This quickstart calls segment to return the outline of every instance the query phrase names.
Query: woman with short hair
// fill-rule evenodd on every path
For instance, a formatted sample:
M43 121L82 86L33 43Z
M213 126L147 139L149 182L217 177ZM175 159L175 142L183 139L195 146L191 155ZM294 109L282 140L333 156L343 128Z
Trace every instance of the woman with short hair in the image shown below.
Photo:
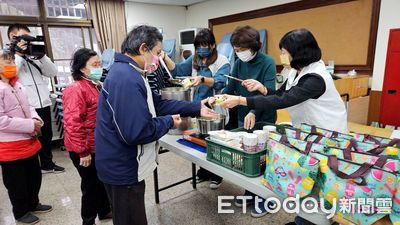
M249 92L256 93L256 96L247 97L226 95L226 99L221 105L222 107L231 108L239 105L246 106L250 109L257 109L261 110L266 109L274 110L286 108L289 112L294 127L300 127L301 123L305 123L331 130L347 133L347 115L344 103L335 87L332 77L326 70L324 62L321 59L321 51L316 40L310 31L303 29L298 29L289 32L283 36L279 44L281 51L281 63L286 67L291 67L290 72L287 79L280 89L276 91L264 85L256 80L244 80L243 85ZM262 216L268 212L261 206L259 212L253 214ZM307 222L297 216L295 224L306 224Z
M276 66L274 61L272 58L261 51L261 44L259 32L254 28L249 26L237 27L231 37L230 41L238 58L235 62L231 75L232 76L242 80L252 79L263 84L265 86L272 90L275 90L276 70ZM238 127L243 127L246 129L252 129L256 122L264 122L275 123L276 119L276 110L267 108L261 109L250 109L244 106L239 106L237 110L237 121ZM228 85L223 91L224 94L231 95L236 95L249 97L257 95L257 93L249 92L242 83L234 79L230 79ZM259 204L262 211L260 213L255 206L251 212L252 217L259 217L265 215L266 211L263 206L265 201L259 202ZM242 207L244 201L237 199L234 204L239 207ZM246 190L244 194L246 196L252 196L253 198L257 195Z
M261 83L255 80L247 80L242 83L249 92L256 93L259 95L250 97L234 96L226 96L227 100L221 106L231 108L238 105L245 106L251 109L280 109L287 108L294 126L299 127L303 122L327 129L347 133L347 113L343 102L334 84L331 76L326 70L325 64L321 59L321 51L316 40L310 31L303 29L298 29L289 32L282 38L279 44L281 51L281 61L284 66L292 68L287 79L280 89L276 91L267 87Z
M96 118L97 104L101 87L100 79L103 71L98 54L94 51L86 48L81 48L74 53L71 68L72 76L75 81L66 88L63 92L64 128L65 132L64 137L64 143L69 155L81 178L81 188L82 194L81 203L81 216L83 221L82 225L93 225L97 216L100 220L112 218L111 207L103 184L98 178L94 160L96 153L94 139L94 133Z
M276 70L276 66L274 60L268 55L260 51L261 47L260 35L258 31L252 27L248 26L236 28L231 37L230 41L238 58L235 62L231 75L242 80L252 79L257 81L272 90L275 90ZM243 127L247 129L253 128L256 121L275 123L276 119L276 110L267 108L259 109L250 109L244 106L238 106L238 127ZM249 92L241 83L234 79L230 79L227 86L223 91L224 94L233 95L237 95L247 97L255 96L258 93Z

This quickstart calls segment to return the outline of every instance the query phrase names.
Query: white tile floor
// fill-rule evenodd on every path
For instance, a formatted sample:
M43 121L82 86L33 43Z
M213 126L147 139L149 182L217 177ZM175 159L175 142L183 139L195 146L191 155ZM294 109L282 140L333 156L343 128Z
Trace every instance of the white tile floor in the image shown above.
M189 182L161 192L159 205L155 204L154 195L153 179L151 176L146 182L146 209L148 221L150 225L160 224L161 225L202 225L206 224L213 225L220 225L225 224L232 225L241 224L245 225L258 224L269 224L280 225L293 221L294 216L282 212L257 219L252 218L248 209L247 214L243 214L239 208L235 208L235 214L217 214L217 197L220 195L239 195L243 193L242 189L228 182L224 182L218 190L210 190L207 181L198 185L197 190L193 190ZM60 165L66 168L66 172L61 174L47 174L43 175L42 187L40 194L41 203L53 205L54 210L46 214L39 215L41 220L40 225L77 225L81 224L80 213L80 179L77 172L66 153L55 149L53 152L55 161ZM159 179L161 187L182 179L189 177L191 173L191 166L190 162L186 161L172 153L168 153L160 155ZM11 207L6 190L3 184L1 174L0 177L0 225L14 225L15 223L11 210ZM103 225L111 225L113 221L102 221L96 223Z

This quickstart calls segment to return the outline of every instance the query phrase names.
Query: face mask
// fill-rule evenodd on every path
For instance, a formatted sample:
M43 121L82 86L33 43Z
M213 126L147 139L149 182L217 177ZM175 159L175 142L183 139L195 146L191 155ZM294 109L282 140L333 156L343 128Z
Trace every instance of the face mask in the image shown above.
M291 67L290 64L289 56L286 54L281 54L280 56L280 60L282 65L287 68L290 68Z
M204 58L208 58L211 54L210 49L208 48L198 48L197 51L197 55L198 53L199 57Z
M93 81L99 81L101 78L103 73L103 69L101 68L91 68L90 71L89 79Z
M152 61L149 65L146 61L144 57L145 65L144 70L148 73L152 73L157 70L158 67L160 62L159 63L159 58L157 56L153 55L153 54L150 50L150 52L152 55Z
M15 65L5 65L3 66L2 67L2 72L1 72L4 77L8 79L9 79L13 78L17 76L17 66Z
M255 57L256 54L252 55L252 51L251 53L250 49L247 50L239 52L236 52L236 54L241 61L246 62L250 61L251 60Z

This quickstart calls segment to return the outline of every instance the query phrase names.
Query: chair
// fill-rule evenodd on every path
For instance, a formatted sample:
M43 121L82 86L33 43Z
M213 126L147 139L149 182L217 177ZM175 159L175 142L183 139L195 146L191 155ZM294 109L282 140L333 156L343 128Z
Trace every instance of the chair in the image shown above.
M174 61L175 61L176 53L176 40L174 39L169 39L167 40L163 40L163 44L162 42L163 47L163 51Z
M112 64L114 63L115 51L114 49L105 49L102 54L101 59L101 64L103 68L104 69L108 71L110 69Z
M221 43L230 43L230 39L232 35L232 32L228 32L230 33L225 33L221 41Z
M231 66L231 70L232 72L234 61L235 63L235 55L233 47L230 42L230 39L232 35L232 33L225 33L221 41L217 46L217 49L218 53L224 55L228 60Z
M260 29L262 30L258 30L260 35L260 40L262 44L261 49L261 50L263 53L267 53L267 30L265 29Z
M229 43L220 43L219 45L218 43L217 49L218 53L225 56L228 60L231 66L232 65L233 65L235 60L235 55L234 50L231 44ZM231 67L233 68L233 66Z

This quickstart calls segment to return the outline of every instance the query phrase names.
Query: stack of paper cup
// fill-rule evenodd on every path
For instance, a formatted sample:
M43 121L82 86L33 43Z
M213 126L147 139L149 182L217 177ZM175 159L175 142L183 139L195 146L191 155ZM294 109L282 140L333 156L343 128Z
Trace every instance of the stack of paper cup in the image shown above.
M256 134L258 138L258 141L257 150L260 150L265 149L266 143L268 139L269 135L269 131L260 130L256 130L252 133L255 134Z
M272 132L276 132L276 126L270 125L265 125L267 126L263 126L263 130L265 131Z
M248 133L243 136L243 147L245 151L250 152L255 152L257 150L258 140L258 136L255 134Z
M236 134L240 142L240 144L243 144L243 139L244 135L249 134L247 132L241 131L240 132L236 132Z
M269 133L272 132L276 132L276 126L270 125L265 125L267 126L263 126L263 131L264 131L268 132L267 139L269 139Z

